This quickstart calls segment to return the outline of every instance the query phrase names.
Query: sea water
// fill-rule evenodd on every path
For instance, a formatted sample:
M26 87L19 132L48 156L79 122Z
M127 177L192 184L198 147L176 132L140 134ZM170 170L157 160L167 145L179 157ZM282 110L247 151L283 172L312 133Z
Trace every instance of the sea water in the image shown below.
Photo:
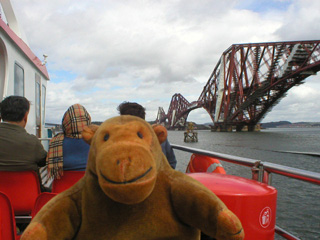
M184 138L183 131L169 131L168 136L170 143L221 153L227 154L269 162L320 173L320 157L298 154L288 153L285 151L308 152L315 152L320 154L320 128L276 128L272 129L265 129L258 132L222 132L198 131L198 143L184 143L183 138ZM272 174L272 184L278 191L276 224L287 231L302 239L311 240L316 239L320 239L320 186L293 179L275 174ZM227 174L236 175L248 178L251 178L251 170L247 167L231 164L233 163L222 162ZM174 150L178 162L176 170L184 172L190 159L191 154L178 150ZM277 235L274 239L283 239Z

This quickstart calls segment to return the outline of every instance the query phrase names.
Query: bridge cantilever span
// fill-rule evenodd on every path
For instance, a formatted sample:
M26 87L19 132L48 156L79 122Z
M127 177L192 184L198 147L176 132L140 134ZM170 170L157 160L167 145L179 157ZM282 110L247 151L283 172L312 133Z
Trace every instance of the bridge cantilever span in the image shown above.
M172 97L168 112L166 115L162 107L159 107L158 113L156 121L158 123L162 123L168 120L169 126L169 128L178 127L184 128L189 112L197 108L198 108L202 107L202 103L197 101L189 103L189 101L184 98L181 94L177 93L172 96Z
M224 51L203 89L197 101L190 103L180 94L176 94L172 97L167 116L170 126L176 126L181 119L186 120L188 115L191 110L201 107L205 108L209 114L214 124L214 130L229 131L235 128L239 131L246 125L250 132L263 118L285 95L289 89L302 83L308 77L317 73L320 69L320 40L313 41L304 41L282 42L238 44L233 45ZM189 108L192 103L198 104L193 108Z

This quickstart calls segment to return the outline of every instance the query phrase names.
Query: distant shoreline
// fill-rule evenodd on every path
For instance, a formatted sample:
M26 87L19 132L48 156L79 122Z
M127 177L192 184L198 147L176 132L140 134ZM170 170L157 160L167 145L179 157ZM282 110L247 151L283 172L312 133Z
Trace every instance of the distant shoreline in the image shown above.
M260 123L261 129L274 128L320 128L320 122L300 122L292 123L288 121L279 121L275 122L272 122ZM198 124L193 122L196 130L211 130L211 126L215 125L212 122L208 123ZM46 123L47 127L54 127L61 130L61 124ZM93 122L91 123L93 124L99 125L103 122L97 121ZM153 124L155 122L150 122L150 124Z
M298 122L292 123L288 121L275 121L277 122L272 122L260 123L261 129L274 128L320 128L320 122ZM196 128L199 130L205 130L210 129L210 126L213 126L213 123L209 123L199 124L195 123Z
M320 127L320 122L300 122L292 123L288 121L280 121L276 122L273 122L261 123L261 127L262 129L265 128L309 128Z

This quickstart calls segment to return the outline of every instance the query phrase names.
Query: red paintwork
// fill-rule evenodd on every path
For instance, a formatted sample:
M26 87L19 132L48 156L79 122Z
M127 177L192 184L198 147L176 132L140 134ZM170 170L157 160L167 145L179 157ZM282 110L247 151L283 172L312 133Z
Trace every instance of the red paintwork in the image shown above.
M18 47L26 56L38 69L46 78L48 80L49 80L49 76L45 65L42 65L42 63L39 59L31 50L22 39L18 37L2 19L0 19L0 26L3 31L7 34Z
M276 213L277 191L274 187L256 181L226 174L204 173L189 173L188 175L199 181L218 196L232 212L236 214L242 223L245 233L245 239L248 240L274 240ZM263 213L266 213L265 217Z
M283 176L291 177L297 179L298 179L309 182L319 185L320 185L320 180L316 179L313 179L309 177L299 176L295 174L289 173L283 172L285 171L280 171L273 169L272 172L278 174L285 175Z

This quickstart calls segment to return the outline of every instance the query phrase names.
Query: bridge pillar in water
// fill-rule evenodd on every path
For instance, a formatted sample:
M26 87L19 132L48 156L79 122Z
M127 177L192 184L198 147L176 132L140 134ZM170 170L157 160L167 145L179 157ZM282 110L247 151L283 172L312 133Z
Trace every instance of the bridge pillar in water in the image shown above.
M242 125L237 125L236 128L236 132L241 132L244 126Z
M248 125L248 132L259 131L261 130L260 126L261 128L260 124L254 124L252 125Z
M260 131L260 124L250 124L252 125L239 126L241 125L236 126L236 131L238 132L245 131L252 132L256 131Z
M255 129L255 125L248 125L248 132L253 132Z
M214 132L232 132L233 127L232 125L220 124L215 124L214 127L211 128L211 131Z
M211 126L211 131L214 132L231 132L235 129L238 132L245 131L243 132L249 131L247 132L260 131L260 124L241 125L221 124L217 123L216 123L212 128Z

